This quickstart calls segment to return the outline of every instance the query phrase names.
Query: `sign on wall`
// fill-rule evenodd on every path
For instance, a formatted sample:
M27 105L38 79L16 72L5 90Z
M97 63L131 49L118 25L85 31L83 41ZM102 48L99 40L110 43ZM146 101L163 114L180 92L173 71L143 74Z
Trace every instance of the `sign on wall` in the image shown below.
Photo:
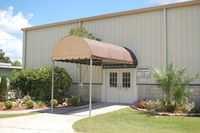
M104 64L103 67L103 69L108 69L121 68L136 68L136 66L132 64Z
M150 78L151 76L151 70L150 66L138 66L137 71L137 77L146 78Z

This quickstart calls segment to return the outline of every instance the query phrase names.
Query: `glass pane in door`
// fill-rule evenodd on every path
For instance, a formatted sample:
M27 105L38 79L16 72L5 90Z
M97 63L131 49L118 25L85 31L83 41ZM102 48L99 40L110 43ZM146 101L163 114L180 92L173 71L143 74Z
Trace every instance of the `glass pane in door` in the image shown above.
M117 87L117 72L110 72L109 79L109 83L110 87Z
M122 84L123 88L130 88L131 85L130 81L131 81L130 77L131 79L130 74L130 72L123 72L122 75Z

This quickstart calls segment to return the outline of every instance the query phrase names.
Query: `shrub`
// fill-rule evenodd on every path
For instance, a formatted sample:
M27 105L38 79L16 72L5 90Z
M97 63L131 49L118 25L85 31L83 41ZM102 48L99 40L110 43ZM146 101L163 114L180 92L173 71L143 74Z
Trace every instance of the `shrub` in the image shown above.
M155 101L151 100L146 100L142 99L144 100L139 100L137 104L138 106L138 108L147 109L147 110L151 110L151 111L155 109Z
M194 106L191 110L190 113L200 113L200 100L199 100L197 101L196 101Z
M38 69L29 69L23 70L20 72L16 73L16 75L11 78L11 83L10 85L11 89L15 91L17 95L17 97L28 95L35 98L35 100L46 101L50 101L51 97L51 83L52 71L51 67L42 67ZM55 68L54 88L54 95L56 99L58 99L59 102L61 102L63 97L64 97L72 82L72 79L64 68L56 67Z
M68 98L65 98L63 103L61 104L65 106L69 105L68 100Z
M58 105L58 101L56 99L52 99L54 100L51 100L51 106L53 103L53 107L59 106Z
M0 84L0 101L6 101L8 97L8 78L6 76L2 76Z
M176 110L177 112L188 113L195 107L194 104L195 103L188 103L178 106L178 108Z
M200 113L200 107L196 107L196 106L190 110L190 113Z
M37 101L36 104L38 107L45 107L47 105L45 103L41 101Z
M51 102L50 101L46 101L44 102L46 106L51 106Z
M155 111L160 112L166 112L166 108L165 108L163 100L156 100L155 103Z
M25 102L25 105L30 109L34 108L35 104L36 103L32 100L29 100Z
M5 104L4 106L4 102L0 102L0 110L4 108Z
M188 84L195 80L199 78L199 75L197 74L191 77L183 77L185 72L185 69L176 67L171 64L167 66L165 70L153 70L152 73L153 77L154 77L156 82L162 90L164 94L164 98L163 99L164 103L163 103L166 109L166 111L172 112L178 108L180 106L186 103L189 96L189 91L187 88Z
M19 102L15 101L17 102L12 102L13 104L13 108L19 107L20 106Z
M11 101L7 101L3 104L5 104L6 109L11 109L13 107L13 103Z
M69 105L76 106L80 105L80 99L78 97L71 95L67 100L67 102Z
M23 103L25 103L29 100L31 100L31 97L28 95L27 95L23 97L22 102Z
M138 108L144 109L148 109L146 108L148 107L147 100L140 100L138 104Z

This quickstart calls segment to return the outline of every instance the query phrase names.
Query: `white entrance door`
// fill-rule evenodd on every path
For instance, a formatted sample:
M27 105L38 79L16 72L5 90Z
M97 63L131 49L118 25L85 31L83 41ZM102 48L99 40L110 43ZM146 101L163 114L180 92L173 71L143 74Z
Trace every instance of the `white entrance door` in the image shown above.
M118 103L131 103L136 99L135 96L137 96L133 93L135 92L134 89L135 84L134 75L133 77L134 72L133 69L107 69L106 72L106 100L107 102Z

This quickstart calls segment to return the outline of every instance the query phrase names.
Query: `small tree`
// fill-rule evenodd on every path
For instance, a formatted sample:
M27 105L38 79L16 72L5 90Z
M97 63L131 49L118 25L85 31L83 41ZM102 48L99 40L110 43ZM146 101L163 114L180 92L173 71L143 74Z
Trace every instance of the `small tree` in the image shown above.
M17 60L16 60L11 63L13 67L14 66L21 66L21 62Z
M81 27L77 27L77 28L72 29L69 31L69 35L75 35L81 37L88 38L89 39L96 40L97 38L87 31L85 28Z
M167 111L174 111L177 107L186 103L190 93L188 89L187 88L188 84L195 80L199 78L199 75L197 74L191 77L184 77L185 69L183 68L179 68L175 66L172 65L174 64L171 64L167 66L165 70L158 70L154 69L152 72L153 77L154 77L156 82L162 90L164 94L164 96L163 101Z
M9 63L11 63L11 61L9 57L5 55L5 51L4 53L3 49L0 49L0 62Z
M6 76L2 76L0 86L0 101L7 101L8 95L8 80Z

